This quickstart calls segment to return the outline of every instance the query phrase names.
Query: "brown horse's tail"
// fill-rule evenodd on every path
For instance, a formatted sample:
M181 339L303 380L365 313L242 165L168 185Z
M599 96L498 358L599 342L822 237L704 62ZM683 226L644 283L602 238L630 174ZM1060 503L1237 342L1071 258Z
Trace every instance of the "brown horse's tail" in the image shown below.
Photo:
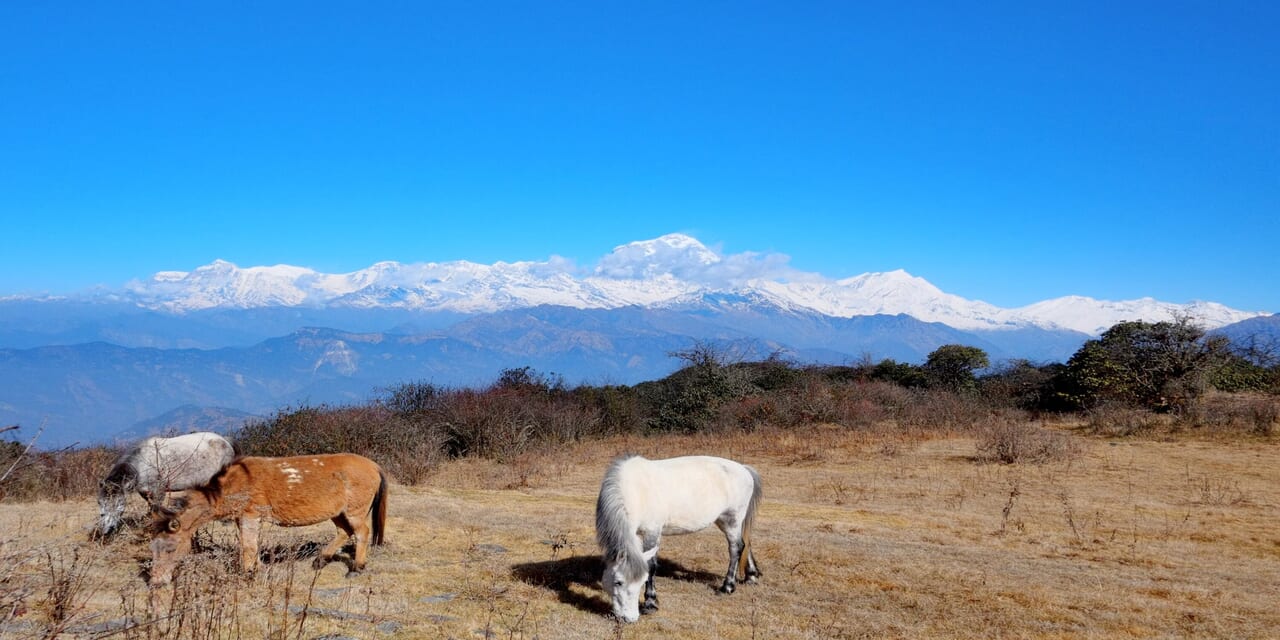
M373 517L372 530L372 539L371 541L373 545L382 545L384 542L388 485L385 473L379 468L380 481L380 485L371 506L371 513Z

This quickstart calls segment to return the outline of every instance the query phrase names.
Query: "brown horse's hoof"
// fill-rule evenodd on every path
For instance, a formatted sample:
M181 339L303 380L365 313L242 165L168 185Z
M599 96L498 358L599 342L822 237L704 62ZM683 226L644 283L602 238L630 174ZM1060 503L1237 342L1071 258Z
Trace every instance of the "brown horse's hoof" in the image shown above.
M361 571L352 569L345 574L345 578L351 578L358 577L362 573Z

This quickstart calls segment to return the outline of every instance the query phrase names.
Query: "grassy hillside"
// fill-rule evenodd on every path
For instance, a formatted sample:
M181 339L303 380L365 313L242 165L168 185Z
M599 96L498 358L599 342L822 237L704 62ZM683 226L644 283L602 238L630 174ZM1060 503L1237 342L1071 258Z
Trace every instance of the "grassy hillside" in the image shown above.
M643 437L622 435L520 454L502 463L473 457L440 462L416 486L393 485L387 546L374 549L366 573L348 580L337 562L317 574L306 557L332 536L332 525L292 529L266 527L263 538L269 561L260 575L246 580L235 572L235 529L227 523L208 526L174 587L149 594L140 575L150 554L137 529L103 545L85 541L96 509L90 500L6 504L0 517L0 638L70 637L175 638L269 637L278 638L550 638L1181 637L1238 638L1271 636L1280 625L1273 592L1280 579L1280 445L1273 440L1110 440L1051 425L1060 447L1047 463L988 463L982 438L938 432L927 435L818 425L801 429ZM758 467L766 486L755 542L764 579L727 597L714 593L728 561L725 540L717 530L664 539L657 585L662 609L629 626L612 623L598 581L602 566L593 539L593 501L607 460L626 450L657 458L696 453L728 456ZM144 504L134 496L130 513L140 519Z

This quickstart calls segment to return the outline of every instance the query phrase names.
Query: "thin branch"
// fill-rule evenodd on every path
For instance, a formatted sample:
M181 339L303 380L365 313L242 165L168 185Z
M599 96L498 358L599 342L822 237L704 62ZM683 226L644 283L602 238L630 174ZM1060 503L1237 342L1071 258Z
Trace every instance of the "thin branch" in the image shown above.
M25 455L29 452L44 430L48 419L44 419L36 433L23 450L4 474L0 476L0 482L3 482L12 472ZM19 425L13 425L11 429L17 429ZM4 429L9 431L9 428Z

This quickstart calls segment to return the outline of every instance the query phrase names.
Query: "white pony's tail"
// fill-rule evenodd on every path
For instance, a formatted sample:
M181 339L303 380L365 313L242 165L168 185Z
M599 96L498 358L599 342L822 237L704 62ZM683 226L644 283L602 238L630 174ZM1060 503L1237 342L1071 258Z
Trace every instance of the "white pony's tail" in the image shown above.
M751 466L743 465L750 475L753 483L752 494L744 517L741 535L744 543L743 552L739 561L739 575L745 575L747 563L750 556L751 542L754 522L763 493L762 481L757 471Z
M639 579L647 570L647 565L639 539L629 525L628 513L623 502L619 475L621 465L634 456L616 458L606 472L596 504L596 535L598 544L604 553L606 564L621 563L624 575L631 580Z

